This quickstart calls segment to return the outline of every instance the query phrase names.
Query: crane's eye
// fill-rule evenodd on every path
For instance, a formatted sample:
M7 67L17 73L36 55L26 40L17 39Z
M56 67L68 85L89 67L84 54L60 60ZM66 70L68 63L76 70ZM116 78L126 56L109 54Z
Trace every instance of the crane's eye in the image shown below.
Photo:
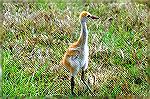
M86 16L89 17L90 17L90 15Z

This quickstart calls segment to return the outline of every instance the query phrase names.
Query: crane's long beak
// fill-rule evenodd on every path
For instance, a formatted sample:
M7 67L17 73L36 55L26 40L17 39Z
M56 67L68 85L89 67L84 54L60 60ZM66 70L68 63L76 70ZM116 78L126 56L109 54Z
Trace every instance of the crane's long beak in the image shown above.
M93 19L99 19L99 17L91 15L87 16Z
M89 16L93 19L99 19L99 17L95 16Z

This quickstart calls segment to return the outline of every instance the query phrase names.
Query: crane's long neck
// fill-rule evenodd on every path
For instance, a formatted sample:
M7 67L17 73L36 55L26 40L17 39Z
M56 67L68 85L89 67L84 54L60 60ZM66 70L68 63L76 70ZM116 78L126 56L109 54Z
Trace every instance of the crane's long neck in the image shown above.
M82 45L88 44L88 32L87 28L86 21L81 21L81 31L79 39L80 40Z

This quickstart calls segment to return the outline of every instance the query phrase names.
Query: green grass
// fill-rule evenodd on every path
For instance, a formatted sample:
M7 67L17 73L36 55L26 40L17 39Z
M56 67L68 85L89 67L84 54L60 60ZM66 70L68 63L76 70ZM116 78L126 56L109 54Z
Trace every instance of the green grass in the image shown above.
M95 83L88 83L97 96L109 98L114 98L131 95L132 96L142 96L149 97L150 91L150 71L149 64L147 61L148 56L147 51L149 51L147 38L149 22L147 10L150 8L145 4L133 3L129 4L105 3L89 3L83 4L82 2L74 3L65 3L65 0L60 3L46 3L42 0L38 0L37 3L21 4L23 3L4 3L3 8L4 14L10 7L10 15L5 16L3 25L4 29L3 34L4 34L2 46L2 96L6 97L9 96L13 97L18 96L48 96L65 97L70 96L70 83L69 72L63 67L59 63L67 47L73 42L78 39L80 30L79 14L82 10L86 10L95 15L101 18L98 20L88 20L89 40L90 53L89 60L89 67L86 74L87 82L91 76L91 78ZM76 82L75 89L75 93L81 93L82 96L90 96L89 92L85 90L84 86L80 80L80 72L75 80ZM25 11L29 6L29 12ZM15 15L17 11L20 16ZM27 16L22 16L27 12ZM21 20L17 22L17 18Z

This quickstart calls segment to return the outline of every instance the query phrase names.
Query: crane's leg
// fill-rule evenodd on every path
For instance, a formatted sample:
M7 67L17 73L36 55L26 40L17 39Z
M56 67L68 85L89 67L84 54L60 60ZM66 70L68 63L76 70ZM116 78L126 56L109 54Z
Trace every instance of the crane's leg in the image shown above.
M74 97L75 94L73 90L74 90L75 80L74 82L74 78L75 77L71 76L71 93Z
M84 74L84 69L82 69L81 79L86 86L90 92L92 96L95 96L93 92L91 90L89 86L85 81Z
M75 68L72 74L71 79L71 92L73 96L77 96L76 95L73 90L74 90L75 83L74 78L77 74L79 70L79 68Z

